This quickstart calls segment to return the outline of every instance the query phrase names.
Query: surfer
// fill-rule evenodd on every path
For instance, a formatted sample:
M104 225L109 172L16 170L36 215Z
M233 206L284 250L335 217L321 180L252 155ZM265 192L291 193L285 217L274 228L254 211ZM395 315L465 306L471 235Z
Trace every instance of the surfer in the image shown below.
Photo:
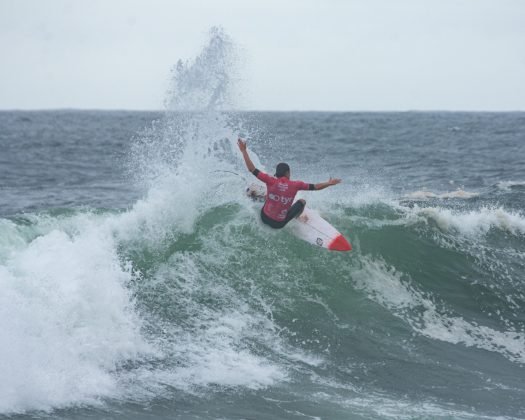
M242 154L248 170L260 180L266 184L267 190L265 203L261 211L261 220L270 227L278 229L283 227L292 219L300 216L304 209L306 204L305 199L300 199L293 203L296 193L301 190L321 190L341 182L341 180L336 178L330 178L329 181L315 184L310 184L300 181L294 181L290 180L291 171L289 165L285 163L278 163L275 174L273 177L257 169L251 160L248 153L246 141L240 138L238 140L238 146Z

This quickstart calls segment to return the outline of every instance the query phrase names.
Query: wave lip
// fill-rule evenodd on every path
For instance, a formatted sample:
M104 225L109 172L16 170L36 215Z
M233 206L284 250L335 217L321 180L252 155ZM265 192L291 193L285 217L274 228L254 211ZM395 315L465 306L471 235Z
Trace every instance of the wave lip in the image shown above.
M424 208L415 208L415 214L423 216L428 219L432 219L442 231L455 231L467 236L479 236L487 233L492 229L498 229L516 235L521 235L525 234L525 218L521 213L508 211L501 207L496 208L490 207L483 207L478 210L474 210L462 212L438 207L428 207Z

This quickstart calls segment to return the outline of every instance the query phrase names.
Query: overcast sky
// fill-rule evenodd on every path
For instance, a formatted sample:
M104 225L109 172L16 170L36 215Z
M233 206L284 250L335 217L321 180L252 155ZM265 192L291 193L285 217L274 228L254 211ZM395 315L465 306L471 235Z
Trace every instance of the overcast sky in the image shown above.
M171 67L180 59L186 60L196 56L205 43L210 26L221 26L242 49L241 74L246 92L243 103L244 108L260 110L525 110L525 0L164 0L0 0L0 109L88 108L113 109L162 109Z

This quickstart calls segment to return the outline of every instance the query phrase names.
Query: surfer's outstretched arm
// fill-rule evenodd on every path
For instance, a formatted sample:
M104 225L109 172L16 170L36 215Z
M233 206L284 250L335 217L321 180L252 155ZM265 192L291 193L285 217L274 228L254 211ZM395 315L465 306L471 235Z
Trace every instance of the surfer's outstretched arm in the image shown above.
M237 144L242 154L248 170L252 173L253 173L256 168L255 167L249 156L247 149L246 141L243 141L240 137Z
M321 190L326 188L340 183L341 181L341 179L334 178L330 178L329 181L321 183L318 183L314 185L314 190Z

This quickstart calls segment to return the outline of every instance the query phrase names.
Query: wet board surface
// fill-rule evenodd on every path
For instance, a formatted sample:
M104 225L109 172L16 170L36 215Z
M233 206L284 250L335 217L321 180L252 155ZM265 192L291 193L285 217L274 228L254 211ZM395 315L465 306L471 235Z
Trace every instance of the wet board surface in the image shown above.
M333 251L349 251L352 249L351 245L342 234L319 214L316 210L312 209L307 206L299 218L294 219L287 224L286 229L295 236L313 245L318 246ZM259 184L252 184L247 187L246 192L247 196L254 200L262 203L265 201L266 187Z

